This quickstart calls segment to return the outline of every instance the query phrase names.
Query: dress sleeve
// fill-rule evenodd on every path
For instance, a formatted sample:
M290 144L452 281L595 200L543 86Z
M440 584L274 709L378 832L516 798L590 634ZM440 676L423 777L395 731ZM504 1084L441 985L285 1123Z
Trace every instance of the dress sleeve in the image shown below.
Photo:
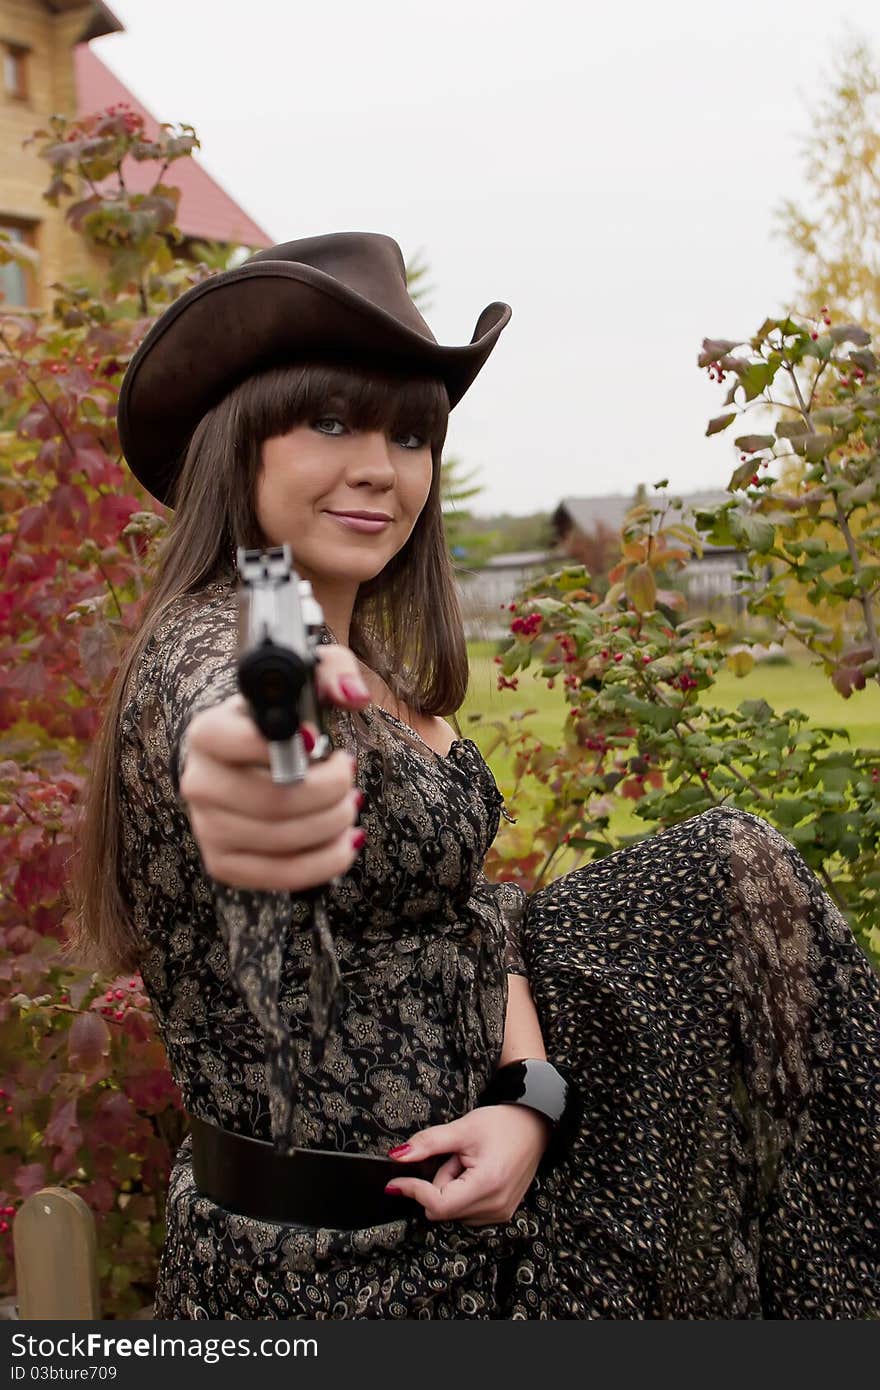
M279 1152L296 1145L295 1106L299 1062L295 1042L281 1012L279 998L286 937L290 929L294 895L287 891L242 889L221 882L202 869L213 900L218 931L227 946L232 978L242 999L259 1024L265 1041L267 1078L273 1139ZM234 601L226 599L203 604L185 603L157 629L151 719L164 728L164 739L153 738L153 748L163 750L152 770L180 804L180 778L186 755L188 729L195 715L238 692L237 663L238 634Z
M200 608L183 609L174 625L165 630L157 679L157 698L164 714L169 754L169 770L175 795L179 795L179 784L187 749L188 726L196 714L221 702L237 692L237 631L235 610L228 604L215 604Z
M522 953L520 931L528 899L523 889L511 882L490 882L481 868L477 881L485 888L491 890L494 901L500 912L503 931L504 966L507 974L529 975Z

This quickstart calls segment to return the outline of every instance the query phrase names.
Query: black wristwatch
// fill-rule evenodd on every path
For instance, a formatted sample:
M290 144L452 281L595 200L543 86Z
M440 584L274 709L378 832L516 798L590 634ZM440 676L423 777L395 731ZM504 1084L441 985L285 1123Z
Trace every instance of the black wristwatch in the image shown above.
M522 1058L498 1068L489 1082L478 1103L478 1107L496 1104L521 1104L533 1109L547 1118L552 1126L550 1139L538 1169L546 1171L554 1167L568 1150L579 1110L572 1081L553 1064L543 1059Z

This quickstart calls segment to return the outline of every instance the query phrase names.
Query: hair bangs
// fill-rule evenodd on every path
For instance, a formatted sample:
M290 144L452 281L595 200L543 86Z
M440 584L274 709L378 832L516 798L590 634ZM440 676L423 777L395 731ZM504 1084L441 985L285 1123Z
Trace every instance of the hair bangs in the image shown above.
M325 416L337 415L348 427L360 431L382 430L390 435L417 434L430 444L437 455L442 449L448 425L449 401L444 382L426 376L398 375L385 370L334 364L290 364L267 369L243 382L233 394L247 392L250 427L258 439L276 438L303 424L313 423Z

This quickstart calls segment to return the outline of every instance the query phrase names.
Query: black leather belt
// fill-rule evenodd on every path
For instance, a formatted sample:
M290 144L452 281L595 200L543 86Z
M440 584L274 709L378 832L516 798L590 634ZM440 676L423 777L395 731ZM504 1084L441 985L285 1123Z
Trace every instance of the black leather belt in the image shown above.
M412 1197L384 1193L385 1184L407 1173L431 1181L444 1156L402 1163L384 1157L318 1149L298 1148L288 1155L278 1154L269 1142L234 1133L190 1115L194 1181L199 1193L230 1211L259 1220L336 1228L353 1229L423 1214L424 1208Z

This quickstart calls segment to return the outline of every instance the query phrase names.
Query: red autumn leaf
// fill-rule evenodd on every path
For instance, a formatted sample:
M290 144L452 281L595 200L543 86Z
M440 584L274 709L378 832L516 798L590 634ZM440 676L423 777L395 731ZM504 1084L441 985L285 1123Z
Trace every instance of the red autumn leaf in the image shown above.
M97 731L99 723L99 713L96 709L85 706L76 707L70 711L71 734L75 738L84 742L90 741Z
M18 431L23 438L49 439L57 433L58 426L55 416L47 405L39 400L27 413L18 426Z
M154 1029L150 1015L137 1008L127 1010L122 1026L124 1032L134 1042L139 1044L148 1042L154 1035Z
M644 794L644 787L642 781L638 778L634 777L625 779L620 786L620 794L626 799L630 799L636 801L642 798Z
M116 540L124 527L128 524L134 512L142 509L142 504L134 496L126 494L108 494L100 497L97 504L99 525L105 527L109 538Z
M17 1190L24 1200L46 1185L45 1166L41 1161L21 1166L13 1174L13 1181Z
M129 1076L125 1081L125 1092L137 1109L148 1114L156 1113L166 1108L176 1095L176 1088L166 1067L161 1067L139 1075Z
M76 449L74 468L84 473L89 483L95 488L111 485L115 480L117 470L114 463L104 449L97 445L90 445Z
M100 688L119 664L119 650L108 623L97 623L83 628L80 635L79 650L83 668L93 686Z
M45 1131L45 1142L59 1151L53 1161L53 1169L58 1173L68 1163L76 1153L82 1141L82 1133L77 1117L77 1099L64 1100L59 1098L54 1107Z
M89 1127L90 1140L116 1147L120 1146L128 1140L136 1121L136 1113L128 1097L119 1091L105 1093L98 1103Z
M34 544L40 544L45 537L46 511L43 505L27 507L19 516L17 539ZM31 559L32 564L36 563Z
M110 1052L110 1033L104 1018L96 1012L84 1012L79 1014L72 1024L68 1036L68 1056L71 1068L76 1071L91 1072Z
M89 518L89 506L81 489L72 484L65 483L57 487L47 503L47 507L59 525L81 534L86 532Z
M94 1212L109 1212L115 1208L117 1197L117 1186L106 1177L99 1176L86 1186L80 1189L80 1194Z
M657 585L652 569L648 564L638 564L627 577L625 585L626 593L636 611L643 614L652 611L656 605Z

